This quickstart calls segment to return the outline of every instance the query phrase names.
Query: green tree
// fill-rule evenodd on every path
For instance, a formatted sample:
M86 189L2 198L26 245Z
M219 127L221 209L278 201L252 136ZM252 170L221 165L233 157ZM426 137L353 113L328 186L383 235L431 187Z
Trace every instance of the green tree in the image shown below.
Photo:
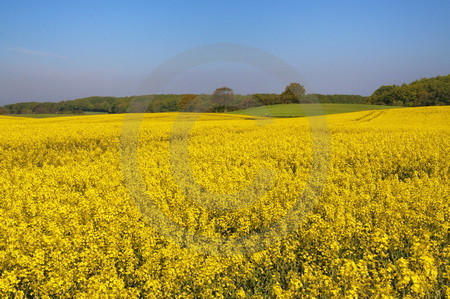
M41 106L37 106L34 110L34 113L37 114L47 114L51 112L43 105L39 105Z
M281 103L280 96L281 95L275 94L253 94L252 97L254 98L256 105L256 106L265 105L270 105L277 104Z
M0 107L0 115L9 114L11 113L10 109L9 109L5 107Z
M106 112L111 113L112 108L110 103L106 101L102 101L95 104L94 109L97 111L102 112Z
M281 102L284 103L299 103L303 102L306 93L305 89L301 84L297 83L291 83L287 86L286 86L285 90L281 95Z
M234 106L234 93L232 89L227 87L223 87L215 90L211 97L212 111L217 112L225 112L223 111L233 110Z
M389 86L382 86L375 91L369 98L369 102L373 104L396 105L401 102L406 106L421 106L442 105L446 105L450 104L450 75L445 76L439 76L432 78L424 78L413 82L409 84L403 84L400 86L393 85Z
M200 101L197 96L198 95L192 94L185 94L180 100L178 104L180 110L183 111L189 112L198 111L199 107Z

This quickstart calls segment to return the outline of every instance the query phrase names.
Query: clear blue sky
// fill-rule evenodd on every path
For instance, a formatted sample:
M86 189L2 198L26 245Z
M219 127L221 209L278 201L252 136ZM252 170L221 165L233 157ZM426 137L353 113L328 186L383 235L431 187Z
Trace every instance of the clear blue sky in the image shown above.
M125 96L139 93L138 87L147 75L166 60L191 48L217 43L232 43L255 47L275 55L295 68L303 77L307 92L359 94L368 95L381 85L399 84L417 79L450 74L450 1L363 1L210 1L20 1L1 0L0 5L0 105L22 101L56 101L95 95ZM162 92L167 93L210 93L216 88L225 85L234 89L236 93L281 92L284 88L283 84L261 70L239 63L221 63L217 62L191 69L173 80Z

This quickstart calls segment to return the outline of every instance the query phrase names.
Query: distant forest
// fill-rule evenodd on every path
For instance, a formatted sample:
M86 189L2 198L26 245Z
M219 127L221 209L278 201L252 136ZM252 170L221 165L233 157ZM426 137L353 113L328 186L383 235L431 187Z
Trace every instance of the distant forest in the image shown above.
M23 102L0 107L0 114L82 114L86 112L123 113L138 111L143 112L168 112L181 111L204 112L224 112L266 105L293 103L342 103L405 106L419 106L450 105L450 75L418 80L409 84L384 86L379 87L369 98L358 95L337 95L305 94L304 87L297 83L293 83L286 87L285 91L280 94L267 94L235 95L231 89L226 87L219 88L211 95L202 95L186 94L176 95L172 94L164 95L149 95L122 97L108 97L96 96L58 102Z
M382 86L375 91L368 99L368 103L382 105L405 106L425 106L446 105L450 105L450 75L438 76L433 78L417 80L409 84Z
M198 112L224 112L260 106L288 103L310 103L314 102L333 103L366 103L367 98L359 95L323 95L309 94L304 96L297 100L294 98L287 98L278 94L231 95L225 104L218 104L213 95L205 95L183 94L179 95L171 94L165 95L147 95L123 97L106 97L96 96L59 102L24 102L7 105L0 107L0 114L81 114L89 112L124 113L137 111L142 112L173 112L177 111ZM134 110L131 103L140 108Z

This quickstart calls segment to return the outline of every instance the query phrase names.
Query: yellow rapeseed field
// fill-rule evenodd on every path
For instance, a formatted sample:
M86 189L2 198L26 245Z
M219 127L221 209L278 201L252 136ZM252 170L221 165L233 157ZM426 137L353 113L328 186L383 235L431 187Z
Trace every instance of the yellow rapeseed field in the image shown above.
M287 119L271 119L221 114L152 114L138 115L107 115L41 119L0 117L0 298L337 298L442 298L450 296L450 116L450 107L422 107L338 114L326 117L329 130L320 128L312 135L312 123L305 118ZM263 232L277 223L301 200L308 185L312 199L309 205L303 202L304 216L282 222L276 236L264 237ZM204 240L228 240L222 249ZM316 157L326 164L323 168L314 169ZM167 221L155 222L157 212ZM138 127L136 136L125 130ZM320 157L314 154L322 148Z

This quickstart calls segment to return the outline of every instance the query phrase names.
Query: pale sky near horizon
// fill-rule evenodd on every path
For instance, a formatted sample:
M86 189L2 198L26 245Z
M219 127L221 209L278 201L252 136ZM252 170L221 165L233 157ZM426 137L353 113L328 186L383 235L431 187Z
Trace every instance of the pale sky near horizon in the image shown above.
M24 101L58 101L90 96L123 96L139 94L139 87L143 80L160 65L173 57L190 49L211 44L228 43L253 47L272 54L297 70L301 75L308 93L369 95L381 85L408 83L417 79L450 74L450 1L264 1L169 1L19 1L1 0L0 5L0 105ZM235 93L281 93L285 84L256 67L237 62L213 62L192 68L173 78L159 93L211 93L217 87L227 86L234 89Z

